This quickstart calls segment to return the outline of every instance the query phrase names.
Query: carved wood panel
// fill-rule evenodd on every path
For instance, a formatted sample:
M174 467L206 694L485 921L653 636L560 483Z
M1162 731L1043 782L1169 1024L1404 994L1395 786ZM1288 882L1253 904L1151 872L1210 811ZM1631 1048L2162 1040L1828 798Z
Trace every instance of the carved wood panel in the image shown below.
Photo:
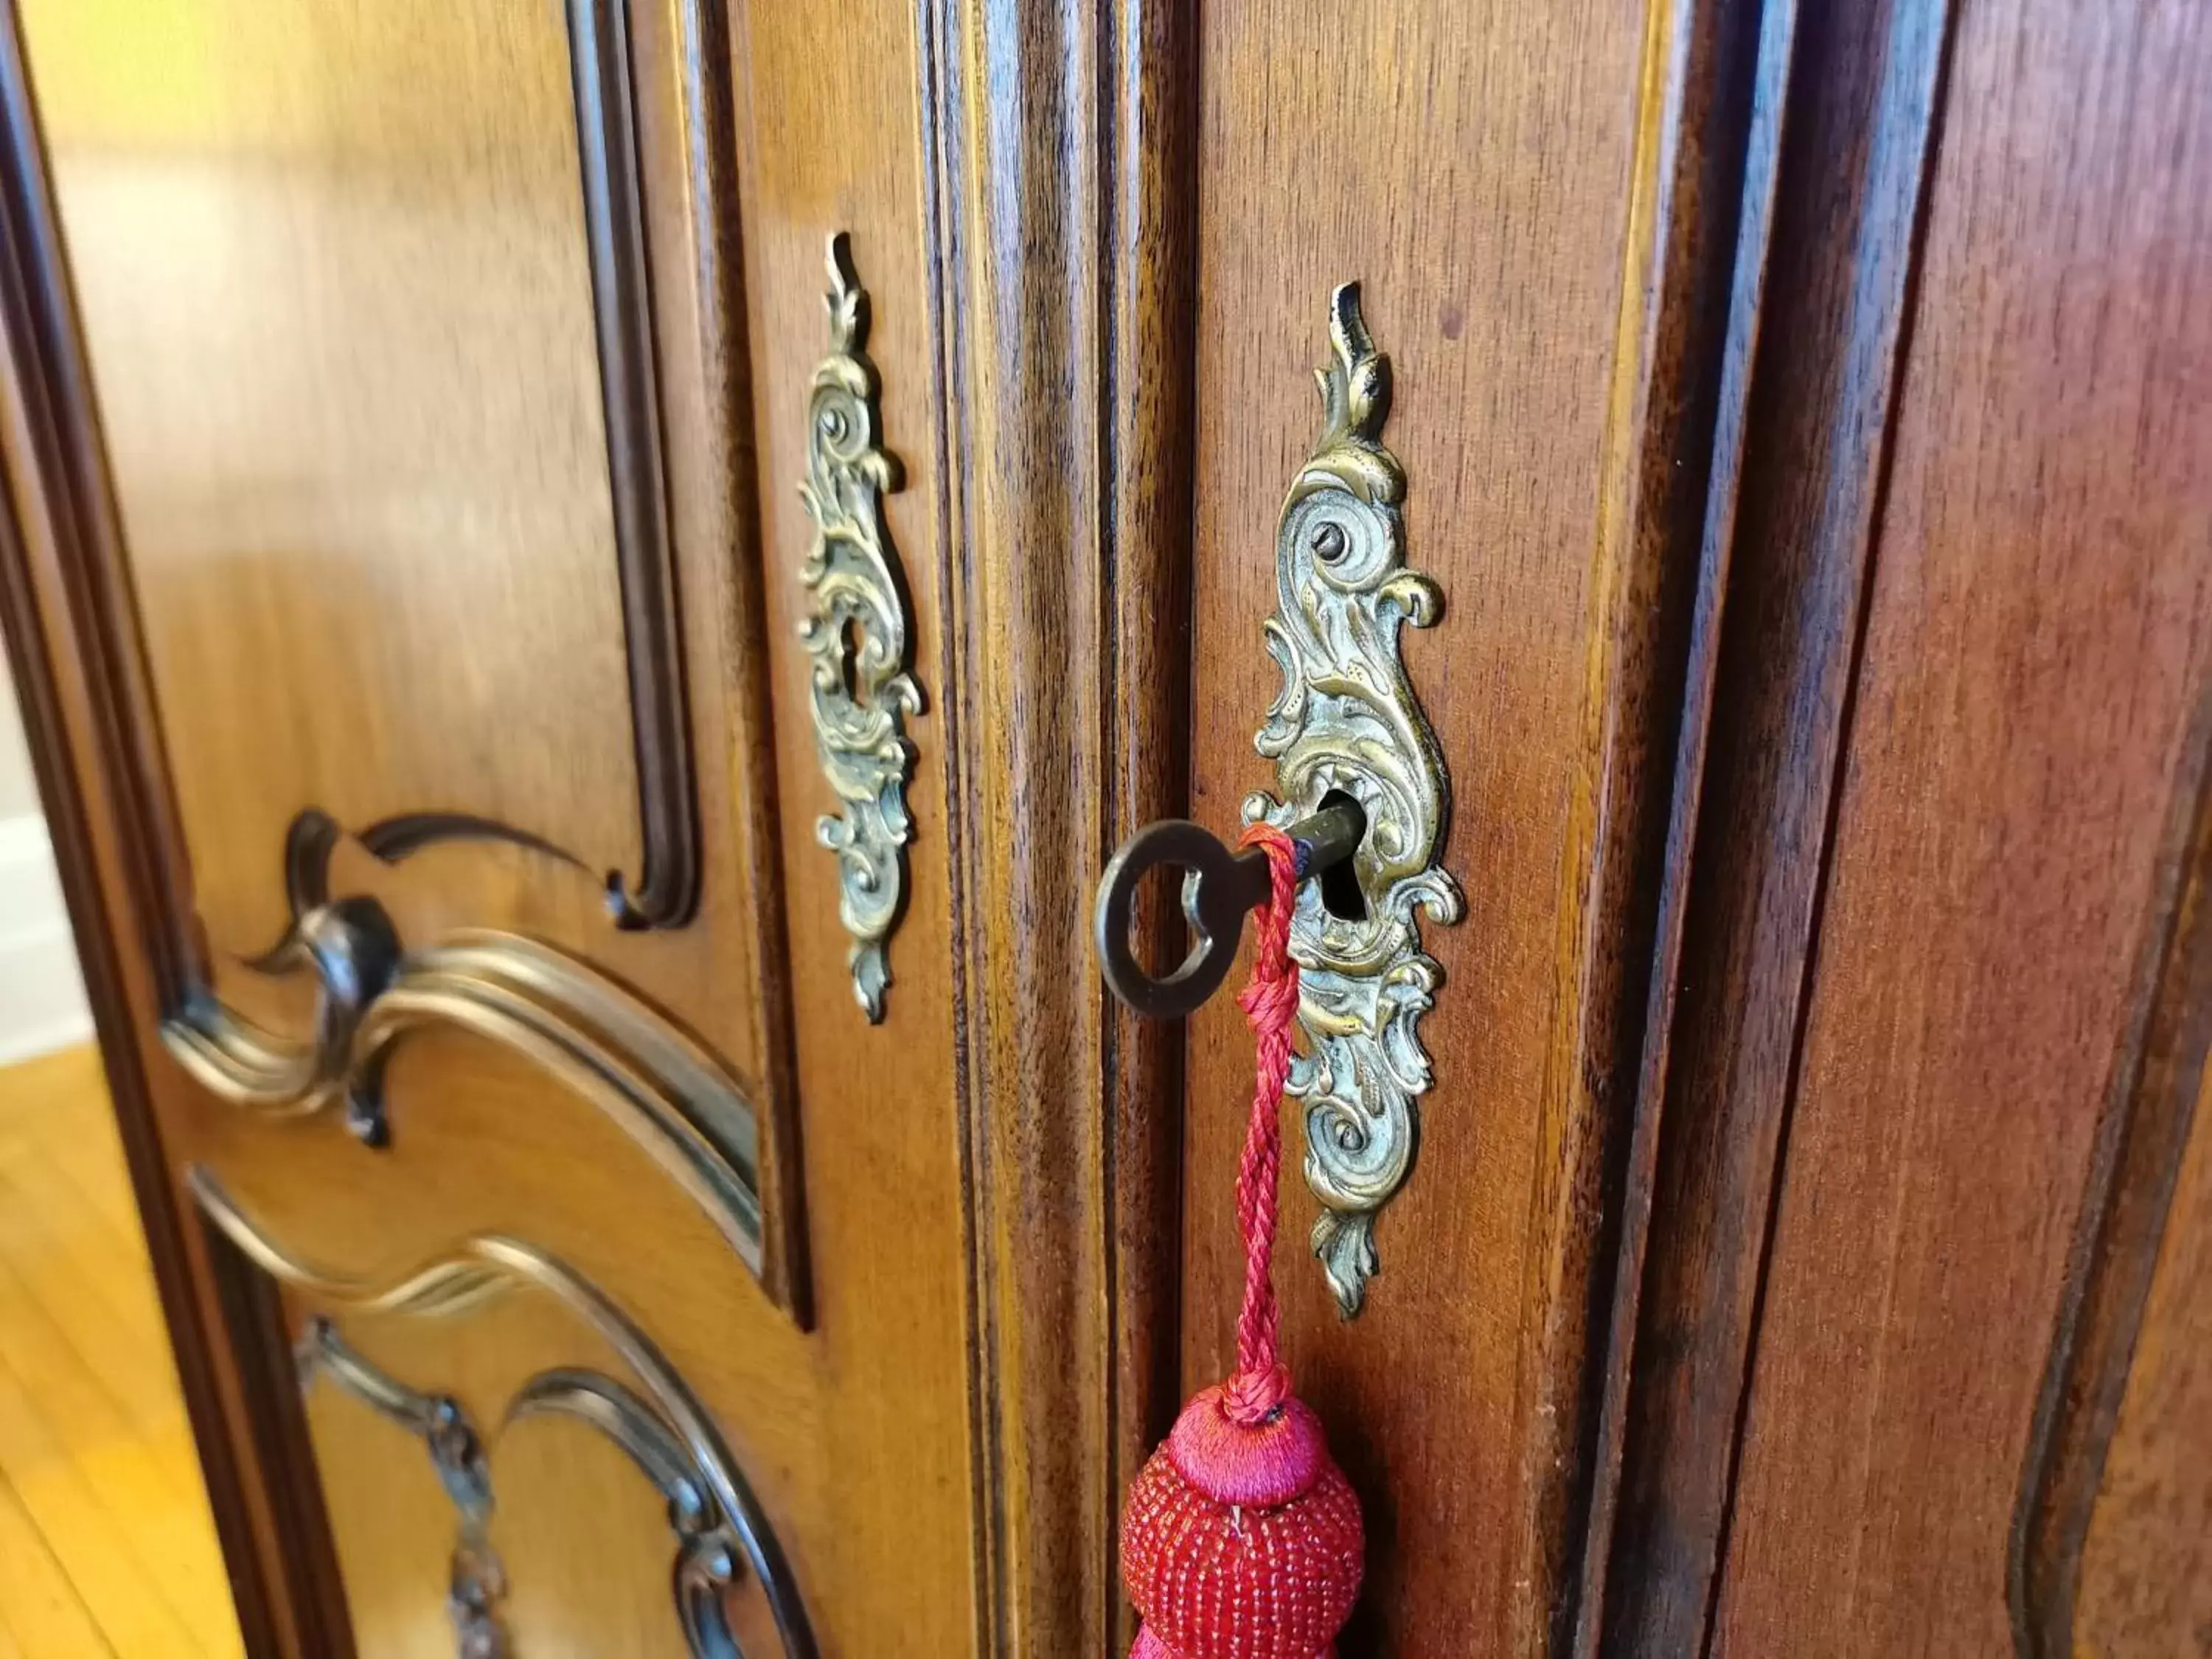
M292 1370L260 1401L274 1448L295 1464L292 1478L330 1496L337 1555L344 1559L356 1640L376 1654L459 1652L466 1659L501 1659L547 1639L630 1644L659 1622L667 1647L707 1659L814 1659L814 1632L782 1544L718 1423L654 1343L604 1291L539 1246L504 1235L464 1237L382 1283L307 1263L256 1224L205 1169L191 1170L187 1183L231 1289L233 1345L289 1356ZM538 1482L529 1497L562 1524L532 1527L507 1443L533 1424L578 1425L622 1453L627 1480ZM339 1393L418 1441L451 1516L441 1572L421 1571L441 1532L423 1528L386 1448L314 1399L318 1391ZM429 1346L479 1385L416 1387L367 1357L341 1328L359 1324L392 1332L411 1320L447 1328L448 1341ZM609 1579L617 1560L659 1555L658 1571L638 1576L665 1599L658 1622L620 1595L580 1595L560 1571L534 1588L514 1582L526 1564L553 1569L565 1550L569 1567ZM453 1340L520 1300L538 1316L486 1341ZM289 1549L306 1571L325 1547L323 1517L308 1514ZM310 1451L293 1401L276 1397L287 1386L308 1395L319 1426ZM447 1629L426 1628L424 1585L443 1581ZM289 1319L256 1273L313 1310ZM641 1480L649 1504L621 1504L622 1486ZM314 1473L313 1461L336 1463L338 1486ZM543 1348L554 1361L531 1371L525 1357ZM586 1491L607 1492L604 1508L587 1501Z
M204 94L122 106L162 38L142 27L117 50L117 14L26 9L58 194L26 175L24 226L56 373L84 403L59 411L81 476L118 480L88 497L118 661L133 668L120 741L136 750L173 915L157 940L175 1030L224 1030L268 1055L304 1045L308 1006L285 971L311 963L299 926L341 885L376 884L415 948L489 920L548 933L678 1006L744 1096L750 1249L772 1292L804 1315L778 894L761 861L775 792L765 770L755 583L728 463L745 453L728 359L684 356L663 375L655 340L673 326L716 349L741 326L727 256L726 92L697 68L716 14L692 4L630 26L627 6L579 3L508 31L447 9L349 23L302 12L176 4L163 14L198 52ZM506 766L593 767L586 727L605 708L627 708L632 738L600 774L637 805L618 825L605 790L574 774L526 811ZM717 882L707 925L663 951L624 943L612 930L682 922L694 914L707 864ZM570 337L587 390L569 429L547 384ZM626 663L629 695L592 688L597 637ZM575 537L554 476L607 532ZM687 663L709 677L695 758ZM223 552L193 599L191 538ZM65 271L81 297L88 362L76 357ZM559 322L563 283L538 274L574 268L574 328ZM362 605L336 604L346 569L370 579ZM701 802L728 828L702 858ZM444 127L425 112L440 91L455 105ZM231 555L266 544L250 579Z
M393 1243L484 1210L570 1242L598 1226L599 1267L685 1333L695 1318L753 1355L704 1367L707 1392L759 1405L779 1486L822 1457L794 1316L806 1316L781 931L746 486L743 340L718 6L514 13L504 7L349 15L183 5L8 12L0 62L4 155L8 630L26 678L119 1099L248 1632L256 1650L340 1655L354 1619L331 1555L295 1547L321 1528L326 1494L288 1443L277 1356L246 1336L219 1247L175 1219L179 1161L198 1153L324 1243ZM223 562L198 599L165 585L163 537L195 535L218 550L267 538L253 577ZM205 234L165 295L145 275L166 213ZM542 799L557 815L513 811L514 779L545 764L583 769ZM87 350L76 295L148 312ZM178 387L204 384L216 409L172 445L146 427L190 416ZM582 1537L587 1510L554 1504L539 1523L559 1553ZM331 570L351 559L387 604L346 606ZM317 1106L392 1100L355 1114L372 1157ZM573 535L597 490L609 534ZM750 1365L793 1380L749 1395ZM166 61L176 101L142 93ZM617 915L604 912L604 871L619 872ZM696 1205L704 1236L665 1212ZM400 1585L434 1610L440 1588Z
M349 1576L366 1510L393 1505L412 1538L445 1526L434 1491L336 1484L390 1451L378 1425L310 1407L327 1491L311 1491L270 1437L266 1355L206 1340L223 1279L210 1243L177 1221L179 1169L202 1163L284 1237L329 1260L371 1262L454 1228L540 1237L635 1310L748 1449L830 1644L860 1652L890 1628L929 1652L986 1646L1016 1631L1079 1650L1111 1625L1113 1468L1133 1462L1164 1377L1165 1327L1115 1309L1158 1306L1165 1189L1102 1157L1123 1105L1155 1099L1162 1043L1097 1021L1078 904L1066 906L1050 993L1009 1024L1013 879L1047 902L1085 888L1106 838L1152 811L1174 774L1165 748L1132 762L1110 722L1069 726L1043 693L1068 671L1050 645L1002 659L988 647L1018 612L1082 646L1090 707L1171 654L1174 537L1158 491L1176 410L1132 412L1100 390L1089 415L1120 432L1111 484L1073 475L1041 518L1017 500L1033 436L1066 416L1059 374L1012 332L975 359L968 407L1026 396L1024 429L946 423L945 365L967 353L959 249L977 250L975 278L1021 289L1030 266L983 233L1002 199L979 142L997 106L955 67L969 15L883 7L848 20L867 49L825 58L804 15L702 4L629 8L654 337L702 843L698 910L688 927L623 933L599 912L601 857L571 836L409 789L359 808L341 789L273 790L261 852L221 851L258 925L203 939L198 840L175 799L165 724L191 701L145 668L131 542L115 515L92 392L106 380L81 353L27 84L11 88L11 237L9 390L45 402L11 446L10 644L55 697L40 738L94 838L71 883L95 942L141 1197L161 1236L182 1237L172 1312L191 1339L199 1421L228 1472L225 1527L272 1648L337 1653L351 1613L326 1563L293 1571L284 1540L333 1503ZM890 429L911 434L908 487L886 509L915 577L915 669L932 684L967 675L963 716L919 756L911 805L920 830L901 957L912 967L878 1039L857 1042L844 939L823 893L805 717L767 722L765 698L804 698L791 585L805 542L788 491L819 343L819 251L839 227L883 293L871 338ZM761 1278L710 1218L719 1182L671 1181L697 1145L654 1101L760 1103ZM1076 561L1131 574L1112 628L1029 557L1034 528L1085 525ZM209 1095L336 1106L352 1079L382 1097L387 1150L364 1153L327 1109L283 1124ZM823 1271L809 1281L796 1257L799 1148L787 1118L802 1080L814 1116L805 1172ZM787 113L801 97L866 112L883 143L827 149ZM1076 1313L1076 1365L1028 1340L1025 1309ZM1013 800L1043 782L1080 836L1038 835ZM1152 540L1128 550L1079 504L1101 486ZM1090 17L1085 48L1139 78L1156 67ZM497 89L425 77L405 119L434 125L439 91L495 100ZM455 981L437 979L487 922L508 939ZM1035 68L1088 100L1101 88L1031 39ZM1007 484L993 504L959 502L975 453ZM1060 258L1071 271L1100 257L1096 226L1072 224ZM373 1028L430 1012L443 1008L372 1066ZM1174 698L1126 716L1158 737L1182 717ZM623 787L559 804L608 825ZM669 1086L693 1042L723 1078ZM812 1285L813 1332L769 1304ZM546 844L463 838L495 817ZM536 969L557 957L576 971L550 1004ZM1085 780L1116 769L1112 805L1093 816ZM722 1133L708 1159L742 1171L742 1137ZM1155 141L1135 138L1097 177L1117 179ZM1158 1113L1128 1123L1130 1153L1159 1137ZM410 1386L442 1375L377 1346ZM110 76L137 61L123 46L86 58ZM313 687L343 685L352 660L331 654ZM1036 775L1005 764L1014 750L1061 758ZM167 38L158 18L125 43L152 52ZM1041 105L1032 144L1049 147L1060 115ZM327 75L301 80L303 104L335 95ZM1134 363L1157 318L1120 338ZM1111 1261L1113 1308L1088 1275ZM599 649L619 637L595 600ZM96 30L107 13L46 13ZM194 37L219 62L222 30Z
M681 745L682 659L676 655L626 63L597 8L578 6L576 39L550 9L424 6L362 11L210 3L131 9L25 5L21 13L71 276L198 908L217 955L252 955L276 933L272 859L295 813L311 805L360 830L405 814L447 814L538 838L635 885L650 848L655 891L692 862L693 842L665 842L666 815L640 791ZM152 81L167 33L173 79Z

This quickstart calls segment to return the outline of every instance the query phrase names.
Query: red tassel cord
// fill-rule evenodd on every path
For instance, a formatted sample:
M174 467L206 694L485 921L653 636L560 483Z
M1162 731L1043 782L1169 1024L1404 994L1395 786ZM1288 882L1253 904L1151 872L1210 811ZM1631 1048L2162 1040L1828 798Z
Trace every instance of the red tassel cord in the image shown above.
M1326 1659L1355 1601L1364 1563L1364 1535L1357 1498L1328 1453L1318 1418L1291 1393L1291 1377L1280 1358L1271 1261L1278 1220L1281 1097L1291 1067L1299 975L1288 947L1297 878L1294 845L1281 831L1261 823L1248 828L1238 844L1261 848L1271 866L1271 899L1260 915L1251 980L1237 999L1255 1036L1257 1076L1237 1184L1237 1212L1246 1261L1235 1374L1188 1401L1169 1437L1133 1481L1122 1517L1121 1558L1125 1586L1144 1623L1131 1659Z

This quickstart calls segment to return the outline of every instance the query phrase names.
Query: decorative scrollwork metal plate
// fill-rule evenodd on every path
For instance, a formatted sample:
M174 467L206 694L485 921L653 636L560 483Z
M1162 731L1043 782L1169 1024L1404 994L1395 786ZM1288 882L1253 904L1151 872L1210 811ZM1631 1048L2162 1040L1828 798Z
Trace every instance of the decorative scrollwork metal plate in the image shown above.
M817 835L841 865L840 918L854 941L848 954L855 994L871 1023L881 1022L890 974L885 950L905 902L905 847L913 833L904 795L917 752L904 733L903 715L921 713L924 697L910 671L907 594L898 560L885 526L881 498L902 487L898 463L880 447L878 374L864 349L869 322L868 300L854 273L847 235L840 232L829 245L830 354L817 366L812 381L808 476L799 488L817 531L799 574L814 604L799 630L811 659L811 706L821 766L842 808L819 819Z
M1326 414L1322 433L1285 498L1277 540L1278 611L1265 624L1266 645L1282 672L1283 686L1255 744L1278 764L1277 793L1255 793L1243 802L1243 816L1286 827L1340 793L1358 800L1369 828L1352 862L1361 903L1331 902L1316 882L1301 889L1291 945L1302 971L1301 1021L1307 1043L1294 1064L1288 1089L1306 1108L1308 1182L1322 1205L1311 1238L1345 1317L1356 1316L1379 1261L1373 1235L1377 1215L1405 1182L1417 1150L1419 1097L1432 1086L1431 1065L1414 1029L1442 981L1441 967L1421 949L1419 912L1449 925L1464 914L1460 887L1435 861L1449 821L1449 790L1439 749L1399 654L1401 625L1431 626L1443 609L1437 585L1405 565L1402 466L1380 441L1391 390L1389 359L1376 352L1361 319L1357 284L1345 284L1332 297L1333 363L1317 373Z

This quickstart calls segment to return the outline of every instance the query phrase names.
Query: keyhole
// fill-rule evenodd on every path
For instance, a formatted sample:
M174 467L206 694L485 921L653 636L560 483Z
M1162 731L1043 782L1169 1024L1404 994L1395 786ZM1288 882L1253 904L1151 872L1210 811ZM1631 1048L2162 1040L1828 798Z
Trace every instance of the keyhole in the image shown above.
M843 621L840 631L840 663L842 690L848 702L858 703L859 699L859 666L865 635L857 618L848 617Z
M1368 909L1352 858L1348 857L1322 870L1318 878L1323 908L1338 919L1358 922L1367 920ZM1333 790L1324 795L1319 805L1322 811L1347 805L1361 817L1363 842L1365 832L1365 813L1356 799L1345 791Z

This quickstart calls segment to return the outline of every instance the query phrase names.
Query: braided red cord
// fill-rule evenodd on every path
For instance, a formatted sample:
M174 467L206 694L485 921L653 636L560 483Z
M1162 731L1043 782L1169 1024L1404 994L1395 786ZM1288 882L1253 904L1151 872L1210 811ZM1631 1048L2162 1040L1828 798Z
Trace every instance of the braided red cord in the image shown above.
M1299 970L1288 949L1297 878L1295 844L1280 830L1257 822L1243 831L1238 847L1260 847L1268 860L1271 878L1270 901L1259 911L1250 981L1237 998L1255 1036L1256 1079L1237 1188L1237 1212L1246 1257L1245 1287L1237 1329L1237 1370L1224 1389L1224 1408L1232 1419L1247 1425L1258 1425L1275 1412L1290 1391L1290 1375L1279 1358L1277 1310L1270 1264L1278 1222L1281 1136L1279 1105L1291 1067L1299 995Z

